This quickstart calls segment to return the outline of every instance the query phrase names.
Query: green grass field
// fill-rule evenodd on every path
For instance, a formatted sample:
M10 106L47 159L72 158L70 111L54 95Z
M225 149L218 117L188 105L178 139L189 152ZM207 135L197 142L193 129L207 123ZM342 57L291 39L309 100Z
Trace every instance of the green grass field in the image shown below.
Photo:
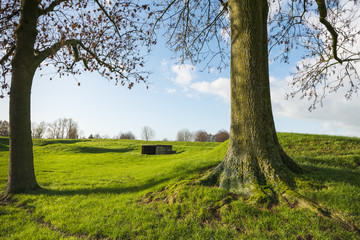
M177 187L177 182L196 178L203 172L220 162L226 153L226 143L165 142L152 142L150 143L172 144L176 154L151 156L141 155L141 146L145 142L134 140L34 140L35 169L38 182L45 189L29 194L19 194L0 202L0 239L297 239L360 239L360 235L354 231L305 209L283 203L267 208L254 206L241 197L232 196L232 201L226 202L227 192L218 188L184 184ZM310 182L325 186L321 188L304 187L298 191L303 195L338 213L348 221L360 227L360 139L356 138L280 133L279 139L286 152L307 171L301 176ZM0 190L5 187L7 179L9 150L7 138L0 138Z

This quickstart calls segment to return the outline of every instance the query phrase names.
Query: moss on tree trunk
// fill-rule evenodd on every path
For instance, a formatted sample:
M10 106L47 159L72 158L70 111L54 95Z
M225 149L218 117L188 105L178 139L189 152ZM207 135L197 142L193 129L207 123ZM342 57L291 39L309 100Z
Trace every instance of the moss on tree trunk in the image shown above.
M228 151L225 159L203 181L208 184L217 184L233 192L250 193L258 192L260 186L271 186L277 188L288 187L293 188L295 184L294 180L295 174L301 171L300 167L284 152L278 141L273 119L270 94L268 62L267 35L267 23L268 7L267 0L229 0L231 33L231 128ZM260 189L263 193L268 194L264 189Z
M34 45L36 39L37 33L36 27L38 15L38 0L24 0L21 7L22 11L19 25L16 30L15 39L16 43L15 54L12 61L12 74L10 96L10 153L8 181L5 190L5 194L22 192L34 189L39 187L35 177L33 158L33 153L31 133L30 102L31 88L34 75L37 67L35 62Z

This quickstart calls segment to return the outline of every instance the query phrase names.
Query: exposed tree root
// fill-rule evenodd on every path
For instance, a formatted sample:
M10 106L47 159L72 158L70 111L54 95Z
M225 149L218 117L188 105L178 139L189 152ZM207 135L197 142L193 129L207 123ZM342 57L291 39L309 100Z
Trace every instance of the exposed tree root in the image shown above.
M173 203L181 201L182 200L178 198L178 195L182 187L186 185L194 185L196 181L192 180L183 180L164 188L161 190L157 192L150 192L144 195L140 200L141 202L146 204L148 203L162 201L168 204L173 204Z
M224 162L221 162L220 164L215 167L215 168L208 171L199 179L197 181L198 184L205 186L217 186L219 183L220 174L223 172L224 166Z
M259 206L263 206L267 208L269 208L279 202L276 193L271 187L267 186L258 186L256 190L253 193L248 200L249 203L255 205Z
M269 209L273 206L279 204L280 202L284 202L291 208L300 208L307 209L317 214L318 216L332 221L346 230L354 232L360 236L360 229L352 222L346 219L345 216L338 212L329 209L289 188L280 192L279 190L267 185L253 185L251 194L237 194L229 192L227 196L206 208L212 213L213 220L220 220L221 218L219 211L223 208L230 207L232 201L234 201L241 197L247 202L258 207ZM143 203L147 203L161 201L167 204L172 204L176 202L181 202L182 200L179 196L182 187L186 185L194 185L217 186L217 180L219 175L222 171L222 166L220 165L211 171L207 172L204 176L196 180L184 180L165 188L158 192L147 193L141 200ZM297 184L300 188L304 187L318 190L327 187L322 185L303 180L296 179ZM211 218L206 220L211 221Z
M8 194L6 195L1 195L0 198L0 204L2 205L6 205L4 206L18 202L10 197L12 196Z
M310 199L309 199L302 195L292 190L286 190L282 195L282 197L287 204L291 207L297 207L307 209L311 211L316 213L319 216L333 221L339 225L346 230L355 232L356 234L360 236L360 229L353 223L348 220L340 213L331 210Z
M228 190L233 193L250 196L255 194L259 194L271 196L275 196L271 189L277 192L281 192L289 188L294 190L296 187L296 174L300 172L301 169L295 162L292 166L293 161L285 154L281 154L281 151L274 151L274 155L268 156L260 154L250 155L252 154L246 154L239 156L228 153L224 160L217 166L213 169L209 171L200 179L198 181L201 185L208 186L218 186Z

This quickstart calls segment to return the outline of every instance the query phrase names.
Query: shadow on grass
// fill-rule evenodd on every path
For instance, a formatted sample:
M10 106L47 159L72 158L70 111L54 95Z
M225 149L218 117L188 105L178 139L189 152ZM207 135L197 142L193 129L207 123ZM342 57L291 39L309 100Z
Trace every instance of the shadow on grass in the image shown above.
M314 158L310 157L302 157L295 159L301 164L303 163L309 165L319 165L333 167L337 167L346 168L354 170L358 169L359 171L360 169L360 156L357 154L351 154L347 155L334 156L318 157Z
M160 188L170 184L170 182L174 183L181 180L190 178L188 177L195 173L199 173L206 171L214 166L200 166L194 169L174 168L172 172L167 175L172 177L164 177L160 179L156 178L152 178L141 184L132 186L115 186L107 187L85 188L73 189L53 190L44 188L28 193L34 195L41 195L43 194L53 196L53 195L60 196L86 195L97 194L113 194L134 193L141 192L145 190L153 188L158 186L160 191Z
M0 144L9 145L9 137L0 137Z
M170 178L163 178L165 179L155 180L150 180L140 185L133 186L129 186L121 187L122 186L114 187L108 187L86 188L72 189L56 190L43 188L30 193L33 195L43 195L43 194L51 196L69 196L80 195L103 194L116 194L131 193L135 193L143 191L154 187L170 180Z
M137 149L133 147L119 148L106 148L90 147L78 146L77 148L76 146L75 152L80 153L123 153L133 151Z
M305 166L302 166L305 170L304 176L316 181L320 181L322 182L327 181L331 182L332 181L338 183L344 183L359 187L360 187L360 175L359 173L360 171L342 167L330 167L324 166L309 165Z
M172 155L180 154L185 152L185 150L174 150L174 153L169 154Z
M86 140L35 140L34 142L34 146L45 146L57 144L65 144L58 147L60 151L70 152L83 153L123 153L133 151L137 149L135 147L109 148L92 147L84 146L68 146L66 145L74 144L78 142L88 141ZM0 138L0 151L9 151L9 139L7 138ZM58 146L55 146L57 147L53 149L56 149Z
M55 139L57 140L51 139L42 140L40 139L34 139L34 146L45 146L55 144L72 144L80 142L88 141L90 140L86 140L82 139L81 140L77 139Z
M0 151L9 151L9 146L5 145L0 143Z
M9 138L7 137L0 137L0 151L9 151Z

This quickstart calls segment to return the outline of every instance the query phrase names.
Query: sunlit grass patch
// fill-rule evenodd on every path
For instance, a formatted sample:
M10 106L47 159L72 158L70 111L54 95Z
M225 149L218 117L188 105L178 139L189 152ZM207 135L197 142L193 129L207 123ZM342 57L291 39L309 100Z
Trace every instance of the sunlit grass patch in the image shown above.
M201 186L190 183L203 172L219 163L226 154L227 143L161 142L153 142L149 144L171 144L176 153L169 155L141 155L141 145L150 143L136 140L34 140L35 167L37 179L43 189L33 193L13 196L13 202L0 204L0 239L79 239L83 238L114 239L359 239L358 235L352 231L347 230L335 223L322 218L310 211L290 206L283 202L268 209L250 204L242 197L230 195L224 190L218 188ZM325 187L318 188L306 187L299 189L300 193L341 214L356 225L360 226L360 169L357 164L360 156L360 139L314 135L280 133L279 138L286 152L306 170L301 178ZM0 137L0 189L5 187L8 170L8 139Z

